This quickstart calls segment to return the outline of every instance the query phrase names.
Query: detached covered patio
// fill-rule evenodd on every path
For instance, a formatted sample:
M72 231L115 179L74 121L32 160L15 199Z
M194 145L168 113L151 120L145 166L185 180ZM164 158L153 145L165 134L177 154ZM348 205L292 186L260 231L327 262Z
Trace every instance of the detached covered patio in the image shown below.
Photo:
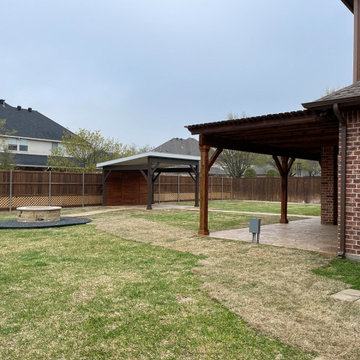
M195 182L195 206L198 206L199 198L198 190L199 174L199 156L194 156L154 152L149 152L96 164L103 169L103 205L135 205L146 204L148 210L151 210L154 202L154 183L161 173L188 173Z

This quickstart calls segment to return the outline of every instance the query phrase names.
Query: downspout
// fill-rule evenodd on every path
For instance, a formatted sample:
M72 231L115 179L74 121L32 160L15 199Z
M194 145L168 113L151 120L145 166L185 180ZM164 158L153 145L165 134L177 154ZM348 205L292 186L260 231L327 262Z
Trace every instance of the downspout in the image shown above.
M335 116L341 125L341 168L340 179L341 183L340 194L340 250L338 253L338 257L345 257L345 232L346 212L345 214L346 208L346 148L347 142L346 138L347 134L347 126L346 119L343 118L339 109L338 102L333 105L333 111Z

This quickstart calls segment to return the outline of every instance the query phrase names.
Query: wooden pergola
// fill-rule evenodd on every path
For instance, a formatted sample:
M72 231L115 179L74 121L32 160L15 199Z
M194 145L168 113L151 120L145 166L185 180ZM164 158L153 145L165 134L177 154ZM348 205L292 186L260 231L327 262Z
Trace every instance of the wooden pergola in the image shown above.
M208 175L211 167L224 149L238 150L272 155L281 175L281 223L287 223L288 174L295 159L299 158L320 161L323 149L327 147L338 148L339 134L339 121L332 111L321 111L305 110L299 111L268 115L186 126L192 135L199 135L199 143L201 154L200 183L200 222L199 235L209 235L208 220ZM211 147L216 149L211 158L209 158L209 151Z

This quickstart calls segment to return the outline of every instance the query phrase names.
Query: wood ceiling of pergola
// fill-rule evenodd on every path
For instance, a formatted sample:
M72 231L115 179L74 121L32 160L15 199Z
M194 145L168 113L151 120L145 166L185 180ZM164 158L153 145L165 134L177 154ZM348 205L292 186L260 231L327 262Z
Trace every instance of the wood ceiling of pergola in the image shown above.
M240 119L186 126L193 135L200 134L200 145L208 145L212 147L252 152L282 156L315 160L320 160L321 150L322 146L338 146L338 122L333 114L321 113L309 110L300 111L269 115Z

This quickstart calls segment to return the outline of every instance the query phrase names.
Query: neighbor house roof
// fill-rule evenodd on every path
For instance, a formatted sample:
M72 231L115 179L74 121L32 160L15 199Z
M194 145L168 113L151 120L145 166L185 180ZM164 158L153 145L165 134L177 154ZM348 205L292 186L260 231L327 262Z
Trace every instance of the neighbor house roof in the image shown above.
M166 153L179 154L196 156L200 156L199 145L197 140L193 138L181 139L183 138L174 138L153 149L156 152Z
M39 167L43 168L48 167L47 164L47 157L46 155L42 155L22 154L13 154L13 160L17 167L34 167L38 168ZM0 155L4 153L0 152Z
M351 85L338 90L331 93L315 101L310 102L301 104L308 109L323 109L331 107L336 103L346 106L360 105L360 81Z
M174 154L167 153L153 152L149 152L126 157L108 161L97 164L97 167L115 167L128 166L143 167L147 166L149 158L156 158L159 162L158 167L170 167L174 164L184 163L191 162L200 162L200 156L194 156Z
M49 118L36 111L32 110L31 108L23 109L20 106L16 107L12 107L3 100L0 100L0 120L6 120L5 126L7 130L12 131L14 130L14 136L40 139L61 141L64 132L70 132L70 131Z

